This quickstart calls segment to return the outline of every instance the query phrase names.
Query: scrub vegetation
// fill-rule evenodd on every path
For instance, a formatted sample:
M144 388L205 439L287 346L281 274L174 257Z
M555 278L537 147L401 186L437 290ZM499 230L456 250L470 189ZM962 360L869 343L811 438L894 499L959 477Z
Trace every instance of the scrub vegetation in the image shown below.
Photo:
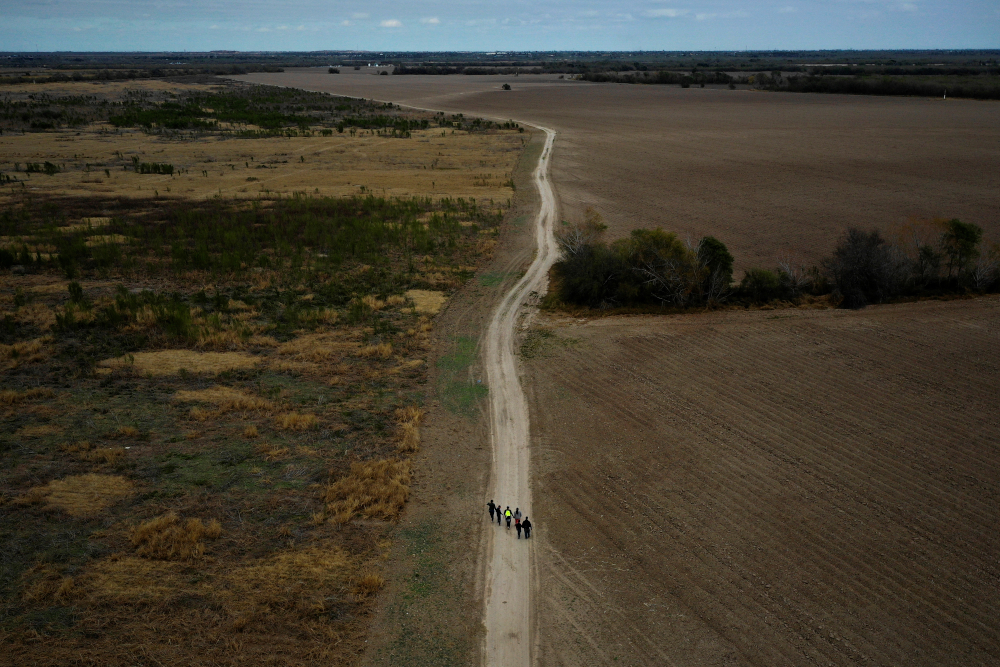
M954 219L911 224L899 231L898 240L887 239L878 230L847 229L831 255L818 266L806 268L785 260L774 269L748 268L739 283L733 283L733 257L721 241L708 235L696 243L681 241L675 234L659 229L634 229L628 237L607 243L602 240L606 227L597 213L588 208L584 222L566 226L558 237L564 258L554 266L555 287L546 301L550 307L561 303L601 309L655 305L675 309L736 305L838 305L852 309L902 298L941 297L992 292L1000 288L1000 249L995 243L983 248L983 231L977 225Z
M24 664L63 664L80 658L102 664L223 662L353 664L366 636L370 611L385 580L381 571L395 521L410 495L412 456L419 451L432 316L492 253L506 208L490 199L451 195L387 196L360 189L342 197L264 192L242 198L158 198L50 193L14 186L0 209L0 408L0 524L5 537L0 548L0 636L12 661ZM166 140L203 133L262 142L244 133L337 131L338 123L388 143L424 126L482 137L484 155L500 126L475 119L396 115L396 110L324 96L245 87L187 94L181 85L172 93L140 95L121 105L80 104L98 110L87 131L155 134ZM121 156L121 166L147 178L177 179L185 169L171 151L173 142L154 161ZM63 176L62 164L43 163L32 178L48 179L46 164ZM499 173L474 175L503 190ZM14 132L30 131L31 119L16 118ZM317 110L301 102L321 98L333 102Z

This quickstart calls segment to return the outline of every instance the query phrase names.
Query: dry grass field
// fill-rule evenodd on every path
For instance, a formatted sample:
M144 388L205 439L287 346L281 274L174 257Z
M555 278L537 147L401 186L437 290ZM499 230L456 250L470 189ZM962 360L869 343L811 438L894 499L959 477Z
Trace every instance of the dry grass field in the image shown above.
M525 140L515 133L474 134L437 128L413 131L410 140L397 141L366 131L296 136L246 138L208 133L182 137L131 130L117 131L106 123L95 123L71 131L53 132L5 133L0 136L0 172L20 178L0 188L0 205L19 195L127 197L133 199L178 198L249 198L297 192L323 196L339 196L372 193L382 196L436 196L508 200L511 171ZM77 99L97 93L114 101L127 94L209 94L219 86L138 81L129 83L49 84L42 86L9 86L0 93L14 100L28 96ZM141 174L133 169L133 157L143 162L173 164L173 175ZM16 174L15 166L48 161L60 167L59 174Z
M974 300L880 306L858 312L798 309L580 321L557 316L541 318L521 349L533 411L536 550L539 584L537 616L539 664L720 665L991 665L1000 660L998 537L995 530L1000 486L998 399L1000 300L987 297Z
M488 129L365 103L352 105L352 113L392 114L408 122L431 121L430 127L405 132L349 126L342 133L321 124L266 133L245 126L174 132L87 122L42 132L7 129L0 138L0 171L14 179L0 187L0 248L7 266L0 274L0 459L0 563L0 664L356 664L362 655L378 593L389 582L386 567L400 513L409 499L422 439L436 313L493 253L513 192L510 181L527 135L515 129ZM145 85L144 96L156 105L187 94L214 95L233 86L147 83L87 85L88 94L114 101ZM20 95L81 96L80 90L4 90L6 103ZM142 164L172 165L173 174L142 173ZM54 173L27 170L25 164L48 162Z

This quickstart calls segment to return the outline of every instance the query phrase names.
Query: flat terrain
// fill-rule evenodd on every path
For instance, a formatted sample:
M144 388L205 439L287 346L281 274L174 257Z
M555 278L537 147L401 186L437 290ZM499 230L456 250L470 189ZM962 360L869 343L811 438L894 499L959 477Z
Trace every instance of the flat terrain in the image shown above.
M277 74L255 74L240 78L450 111L483 114L537 123L557 131L551 174L565 219L577 219L590 204L610 223L612 235L622 235L635 228L660 226L685 236L716 235L735 255L737 271L751 265L773 266L779 259L792 258L811 265L830 252L836 238L849 224L891 230L913 219L957 218L983 226L988 239L1000 241L1000 131L998 102L770 93L714 88L597 84L558 80L555 75L507 76L376 76L344 68L339 76L310 68ZM502 83L510 83L512 91L500 90Z
M643 665L994 664L1000 659L996 518L1000 493L998 398L998 300L904 303L853 312L796 309L583 321L544 315L526 335L521 349L531 422L536 599L535 660L540 665L621 664ZM537 123L558 131L551 168L563 219L573 219L592 204L619 236L636 227L662 226L685 235L713 234L730 246L739 269L788 257L811 263L826 255L847 225L877 226L889 232L912 219L954 216L983 227L989 240L997 240L1000 135L994 103L758 93L726 90L580 84L550 77L374 77L362 71L332 76L312 70L246 77L252 80Z
M871 308L861 312L785 310L578 321L559 317L543 318L523 346L526 388L532 409L536 550L540 595L538 611L539 664L714 665L989 665L1000 661L1000 568L996 527L1000 490L998 399L1000 299L991 297L970 301L918 303Z

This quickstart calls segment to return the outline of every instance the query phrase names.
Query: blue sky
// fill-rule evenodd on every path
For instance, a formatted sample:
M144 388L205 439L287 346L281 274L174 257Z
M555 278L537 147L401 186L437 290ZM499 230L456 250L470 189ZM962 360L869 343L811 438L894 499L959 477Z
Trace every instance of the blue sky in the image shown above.
M139 51L232 49L239 50L311 50L334 49L394 50L733 50L741 49L1000 48L1000 0L694 0L690 2L645 0L511 0L507 2L427 0L389 1L299 0L0 0L0 51L110 50Z

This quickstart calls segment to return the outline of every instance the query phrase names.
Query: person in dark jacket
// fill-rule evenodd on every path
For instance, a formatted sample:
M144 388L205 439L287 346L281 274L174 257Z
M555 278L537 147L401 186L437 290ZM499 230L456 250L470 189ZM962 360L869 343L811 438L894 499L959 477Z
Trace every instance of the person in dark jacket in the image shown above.
M520 539L521 535L522 526L520 518L515 515L515 526L517 533L517 538Z
M531 523L526 515L521 523L521 527L523 528L526 540L530 537Z
M490 522L492 523L496 509L496 506L492 498L491 501L487 504L490 518Z

